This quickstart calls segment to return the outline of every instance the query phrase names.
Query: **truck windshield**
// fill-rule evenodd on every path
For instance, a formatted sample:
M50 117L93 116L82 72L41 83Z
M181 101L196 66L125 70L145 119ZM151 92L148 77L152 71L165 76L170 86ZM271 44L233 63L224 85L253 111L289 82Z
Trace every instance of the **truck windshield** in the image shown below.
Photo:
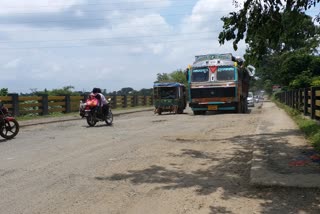
M203 82L208 81L209 77L209 69L207 68L199 68L197 69L193 69L192 72L192 76L191 78L192 82Z
M226 66L222 67L218 67L217 78L217 80L223 81L224 80L234 80L235 78L235 68L231 66Z

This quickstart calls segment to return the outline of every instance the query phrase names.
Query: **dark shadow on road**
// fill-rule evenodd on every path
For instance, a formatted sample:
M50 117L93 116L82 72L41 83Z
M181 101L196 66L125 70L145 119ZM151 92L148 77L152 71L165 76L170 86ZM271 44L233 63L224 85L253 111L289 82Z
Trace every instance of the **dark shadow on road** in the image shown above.
M102 124L96 124L95 126L91 126L87 125L82 127L89 128L100 128L109 127L113 127L113 124L109 125L108 125L104 123L100 123Z
M0 143L2 143L7 141L9 140L4 139L0 139Z
M132 185L151 184L157 184L157 188L165 190L171 190L189 188L196 189L196 194L203 196L213 194L223 188L223 192L221 198L226 201L232 199L259 200L261 213L271 214L278 213L320 213L320 190L316 189L289 188L275 187L256 187L249 185L252 154L252 150L254 146L266 147L266 152L283 151L290 153L295 152L302 155L309 148L303 147L290 147L284 137L289 135L294 136L300 134L292 130L283 130L285 131L270 134L250 135L238 136L230 138L215 140L227 143L236 144L232 151L228 151L229 156L219 156L219 154L208 151L204 151L188 149L181 149L181 154L175 154L175 158L192 159L195 163L199 163L199 169L192 171L185 171L179 168L167 168L160 165L152 165L147 168L139 170L128 170L127 173L116 173L109 177L99 176L95 180L116 182L117 181L129 181ZM217 204L210 205L211 213L231 213L232 204L226 208ZM284 166L273 161L270 165L276 170L284 170L283 173L290 173L288 165ZM200 164L205 161L206 165ZM168 155L173 156L170 152Z
M205 117L210 116L218 115L229 114L250 114L252 111L252 109L247 109L249 110L245 113L237 113L233 111L206 111L206 113L202 115L195 115L192 113L188 115L190 116L194 116L199 117L203 116L201 117L207 116Z
M233 214L233 212L229 211L224 207L218 206L211 206L210 209L212 214Z

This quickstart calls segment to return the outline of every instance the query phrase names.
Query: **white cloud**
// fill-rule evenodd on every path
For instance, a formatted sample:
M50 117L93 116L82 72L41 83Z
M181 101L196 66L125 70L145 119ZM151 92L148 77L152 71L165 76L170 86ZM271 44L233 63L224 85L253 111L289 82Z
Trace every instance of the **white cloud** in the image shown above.
M29 88L38 88L38 90L58 88L68 85L75 86L76 90L90 90L95 87L105 88L109 91L118 90L124 87L132 87L137 90L152 87L153 82L156 78L157 73L168 73L180 68L184 69L193 62L194 55L217 52L234 52L229 42L223 46L219 45L217 38L222 26L221 17L234 9L230 1L214 0L198 0L192 9L184 12L191 15L183 17L179 16L184 8L171 8L170 12L173 16L160 15L169 9L172 2L168 0L164 1L153 1L147 0L143 3L139 0L140 4L135 0L129 1L119 0L119 2L86 1L91 10L97 11L88 15L86 6L72 9L74 15L81 17L88 17L87 25L80 28L72 28L72 23L66 27L58 24L53 27L48 22L48 26L26 25L11 25L7 24L2 26L2 31L6 33L6 38L1 38L6 42L0 43L0 48L9 48L8 52L3 50L0 59L4 72L13 72L14 78L8 79L0 79L0 86L8 87L10 92L15 91L27 92ZM76 0L66 1L48 1L60 7L42 7L44 12L49 9L59 15L59 9L64 14L64 9L81 2ZM38 8L45 3L39 0L30 0L22 4L17 0L9 1L4 2L20 8L28 4L29 8L33 6ZM92 26L90 21L100 20L101 25ZM239 55L245 51L241 46L240 51L234 54ZM0 4L0 15L5 4ZM174 17L174 25L169 21ZM174 3L182 5L186 3ZM149 8L142 11L141 8Z
M234 10L235 9L233 5L232 6L232 1L216 0L199 0L195 6L192 11L192 14L188 17L185 18L184 23L182 30L183 32L200 30L207 29L213 29L217 32L216 33L222 29L222 21L220 20L222 16L226 16L229 12ZM220 6L223 5L223 7Z
M164 18L158 14L147 14L143 15L131 14L122 15L117 13L112 16L121 17L121 22L117 22L113 23L110 21L112 25L112 29L107 32L111 35L117 40L118 44L129 44L125 46L129 52L134 53L151 52L157 54L163 49L163 45L158 42L164 39L158 34L163 35L169 34L173 31ZM112 20L118 20L113 18Z
M26 1L16 0L0 0L0 14L21 13L43 12L58 12L62 10L66 9L73 5L77 3L77 4L83 2L82 0L49 0L45 1L41 0L30 0Z
M179 38L189 38L191 37L186 35L194 34L192 41L182 41L179 45L175 45L170 53L166 58L172 63L175 59L182 64L183 62L177 58L186 54L189 60L188 64L192 64L193 56L200 54L217 53L233 53L236 55L243 55L245 51L245 47L244 42L239 42L239 51L235 52L233 49L231 42L226 42L225 45L221 46L218 41L218 36L222 29L223 23L220 19L224 16L228 16L228 13L235 10L234 6L231 1L219 0L199 0L195 5L190 16L184 17L181 25ZM186 61L186 57L182 59Z
M21 59L19 58L11 60L2 66L4 67L2 68L7 69L13 69L18 67L21 61Z
M153 54L158 55L159 55L159 54L164 52L165 46L162 44L150 44L149 46L152 51Z
M78 17L84 17L84 12L81 10L77 9L74 13L75 16Z
M160 32L166 32L170 31L170 27L166 22L164 18L158 14L148 14L140 15L130 14L124 15L118 14L117 17L122 17L121 18L121 22L117 21L117 18L110 19L110 23L113 25L112 30L114 33L118 33L119 35L123 35L124 33L144 35L156 35ZM116 21L112 22L112 20L116 20Z
M140 12L148 10L154 10L152 11L159 10L160 10L169 6L172 4L172 0L151 1L149 0L144 1L130 0L119 0L118 3L118 7L121 8L127 8L136 9L140 10Z

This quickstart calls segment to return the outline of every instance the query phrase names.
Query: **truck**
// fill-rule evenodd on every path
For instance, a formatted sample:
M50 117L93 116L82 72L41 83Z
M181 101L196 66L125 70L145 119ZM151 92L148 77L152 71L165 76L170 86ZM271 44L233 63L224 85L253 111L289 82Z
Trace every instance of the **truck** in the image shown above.
M187 67L186 74L188 85L188 97L189 105L195 115L205 114L208 111L231 111L239 113L246 113L248 109L247 100L250 79L255 75L255 69L252 65L244 66L244 61L242 58L233 56L231 53L223 53L221 54L213 54L199 55L195 56L195 60L192 65Z

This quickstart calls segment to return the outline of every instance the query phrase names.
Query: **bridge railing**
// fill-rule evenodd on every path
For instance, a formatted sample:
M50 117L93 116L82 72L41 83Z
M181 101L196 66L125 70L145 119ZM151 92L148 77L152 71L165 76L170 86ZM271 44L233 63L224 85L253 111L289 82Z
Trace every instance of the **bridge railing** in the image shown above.
M86 96L72 96L68 95L62 96L50 96L46 95L38 96L20 96L17 94L8 94L8 96L0 96L0 99L5 105L11 111L14 116L33 115L48 115L56 112L65 113L75 112L79 111L79 104L82 99L83 102L86 98ZM152 96L140 96L134 95L132 96L108 96L105 98L111 98L111 102L112 108L125 108L141 106L149 106L153 105L153 100Z
M276 98L281 102L290 107L298 110L304 114L305 116L309 116L311 119L320 120L320 87L312 87L310 88L306 88L288 91L282 92L276 94Z

